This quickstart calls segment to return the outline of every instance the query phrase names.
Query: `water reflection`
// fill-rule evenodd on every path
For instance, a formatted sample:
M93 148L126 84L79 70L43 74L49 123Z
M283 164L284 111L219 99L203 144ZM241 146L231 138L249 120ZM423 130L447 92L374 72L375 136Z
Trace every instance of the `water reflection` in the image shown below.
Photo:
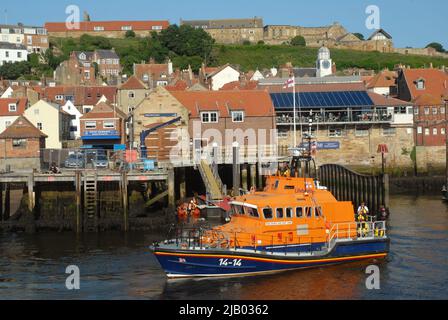
M0 235L0 299L230 299L276 299L280 300L339 299L448 299L448 265L448 207L436 197L392 196L391 201L391 215L390 222L391 252L386 261L367 261L265 276L226 279L176 280L167 280L153 255L145 248L155 240L163 239L164 235L158 234L133 233L126 235L119 233L104 233L97 235L82 235L78 237L71 233L45 233L33 235ZM81 272L81 291L68 291L65 287L65 268L72 263L78 265ZM365 268L372 263L379 265L381 273L381 290L367 290L365 286Z

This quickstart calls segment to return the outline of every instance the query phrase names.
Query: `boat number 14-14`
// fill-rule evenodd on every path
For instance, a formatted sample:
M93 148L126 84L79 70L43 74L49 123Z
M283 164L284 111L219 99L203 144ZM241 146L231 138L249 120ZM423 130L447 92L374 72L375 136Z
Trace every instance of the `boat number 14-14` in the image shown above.
M219 265L222 266L241 266L242 264L242 263L241 259L221 259L223 258L219 259Z

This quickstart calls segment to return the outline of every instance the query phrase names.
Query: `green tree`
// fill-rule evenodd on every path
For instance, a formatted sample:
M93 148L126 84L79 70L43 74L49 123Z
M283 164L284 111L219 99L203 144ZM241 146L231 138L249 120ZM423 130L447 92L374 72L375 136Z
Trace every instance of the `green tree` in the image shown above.
M304 37L302 36L295 36L295 37L291 39L290 44L293 46L306 46L306 41Z
M135 38L136 36L135 32L132 30L128 30L125 34L125 38Z
M30 74L31 72L31 66L29 62L27 61L23 61L19 62L11 63L6 63L1 66L0 69L0 78L2 78L10 80L15 80L21 77L23 77Z
M359 33L353 33L354 37L355 36L360 40L365 40L365 38L363 34Z
M434 48L437 52L441 52L441 53L445 52L445 50L442 44L435 42L433 42L429 44L425 47L428 48Z

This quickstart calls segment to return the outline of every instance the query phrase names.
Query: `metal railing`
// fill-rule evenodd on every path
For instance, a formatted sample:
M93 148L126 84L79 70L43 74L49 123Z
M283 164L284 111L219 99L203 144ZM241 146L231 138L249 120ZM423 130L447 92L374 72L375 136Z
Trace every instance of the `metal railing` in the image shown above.
M386 237L386 221L378 221L376 222L358 222L333 224L330 229L321 228L312 230L310 228L309 232L318 230L322 231L326 235L319 236L297 235L297 229L285 229L261 234L244 232L226 231L201 227L195 228L176 228L172 238L165 244L174 244L180 248L185 249L198 249L203 250L207 249L222 250L250 250L255 252L259 251L271 254L314 254L319 253L324 254L330 252L334 247L338 240L342 240L353 241L367 239L378 239Z

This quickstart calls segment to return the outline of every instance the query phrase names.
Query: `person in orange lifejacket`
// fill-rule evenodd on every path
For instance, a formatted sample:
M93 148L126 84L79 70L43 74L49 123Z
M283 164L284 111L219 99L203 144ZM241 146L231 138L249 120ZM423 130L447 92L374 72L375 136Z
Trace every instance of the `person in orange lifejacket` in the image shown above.
M198 207L198 206L197 202L196 197L193 197L189 203L188 205L187 212L187 216L189 221L190 219L190 218L194 213L194 212Z

